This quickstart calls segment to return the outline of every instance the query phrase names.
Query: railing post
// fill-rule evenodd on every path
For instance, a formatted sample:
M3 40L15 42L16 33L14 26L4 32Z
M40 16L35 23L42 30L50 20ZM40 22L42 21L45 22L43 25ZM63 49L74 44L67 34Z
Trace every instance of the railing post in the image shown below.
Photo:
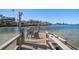
M46 38L49 38L49 34L48 31L45 31L46 35Z
M21 32L22 30L21 35L21 42L23 45L24 41L24 38L25 40L24 35L24 27L22 25L22 29Z

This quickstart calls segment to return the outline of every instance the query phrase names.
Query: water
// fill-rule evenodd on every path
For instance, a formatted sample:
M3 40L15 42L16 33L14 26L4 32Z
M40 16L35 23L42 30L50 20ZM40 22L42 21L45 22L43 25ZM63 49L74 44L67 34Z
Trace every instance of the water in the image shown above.
M5 43L5 42L9 40L18 34L18 28L14 27L0 27L0 46Z
M73 25L53 25L49 26L41 27L42 30L46 30L50 32L51 33L53 33L59 36L68 41L68 43L75 47L75 48L79 49L79 25L77 24Z
M77 24L73 25L57 25L45 26L41 26L41 30L46 30L59 36L62 37L62 38L67 40L69 44L70 44L76 48L79 49L79 25ZM16 35L18 34L18 28L16 27L0 27L0 45L1 45L12 38ZM26 29L28 28L24 28ZM25 31L26 31L27 30L25 30Z

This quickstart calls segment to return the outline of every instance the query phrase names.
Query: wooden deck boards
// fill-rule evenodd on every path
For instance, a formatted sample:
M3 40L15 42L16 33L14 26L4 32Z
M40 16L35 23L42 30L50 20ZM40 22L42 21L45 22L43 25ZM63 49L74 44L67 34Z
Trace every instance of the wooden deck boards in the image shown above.
M46 39L47 41L46 34L42 32L40 32L39 35L40 38L37 39L33 38L27 38L26 33L25 36L25 44L21 46L23 47L26 48L29 48L33 50L50 50L49 46L46 44Z
M57 48L58 46L62 48L60 49L66 50L70 50L70 48L68 47L58 39L54 36L52 34L52 38L49 34L50 38L46 38L46 33L44 32L40 32L39 35L40 38L36 39L37 38L30 38L32 37L28 38L27 37L25 33L25 45L24 43L23 47L28 48L30 47L32 50L51 50L52 47L52 50L56 50L56 46ZM50 46L47 44L47 40L49 40L50 44ZM56 45L52 45L53 44L58 44ZM51 48L49 47L51 46Z

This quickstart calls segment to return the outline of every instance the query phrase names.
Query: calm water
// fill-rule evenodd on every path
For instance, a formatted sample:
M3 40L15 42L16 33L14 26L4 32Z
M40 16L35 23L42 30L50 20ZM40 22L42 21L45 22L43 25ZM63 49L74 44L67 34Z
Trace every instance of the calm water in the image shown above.
M52 25L50 26L41 26L41 30L46 30L52 33L54 33L59 36L67 40L70 44L79 49L79 25ZM0 27L0 45L1 45L6 42L6 41L10 39L14 36L18 34L18 28L16 27Z
M75 25L55 25L43 27L40 28L43 30L47 30L51 33L53 33L59 36L68 41L68 43L75 47L75 48L79 49L79 25L77 24Z
M18 34L18 28L14 27L0 27L0 45L4 44L4 43Z

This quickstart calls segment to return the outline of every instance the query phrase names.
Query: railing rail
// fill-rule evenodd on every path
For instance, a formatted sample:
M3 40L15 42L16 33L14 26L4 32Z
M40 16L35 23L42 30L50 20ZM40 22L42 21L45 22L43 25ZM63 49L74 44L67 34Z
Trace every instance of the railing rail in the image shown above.
M66 40L54 34L53 35L60 40L65 43L68 42Z
M52 44L52 42L48 42L49 47L53 50L57 50L56 49Z
M71 50L71 48L70 48L63 43L55 37L53 35L49 34L49 39L53 40L55 42L64 50Z
M61 41L72 49L77 50L78 50L78 49L74 47L70 44L69 45L68 41L54 34L51 35L53 35Z
M14 41L19 39L20 38L20 34L17 35L8 41L4 44L0 46L0 50L4 50L5 49L14 42Z

